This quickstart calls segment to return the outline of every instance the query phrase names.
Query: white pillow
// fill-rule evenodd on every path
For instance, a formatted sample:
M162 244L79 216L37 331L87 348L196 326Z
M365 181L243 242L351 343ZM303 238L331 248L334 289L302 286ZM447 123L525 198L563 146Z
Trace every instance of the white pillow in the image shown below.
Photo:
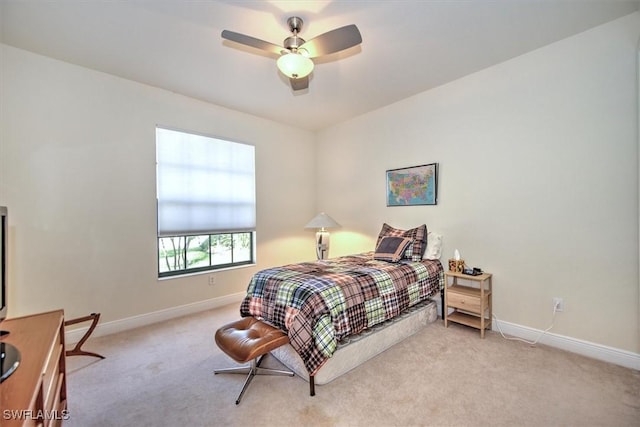
M427 237L427 246L424 254L423 259L436 260L441 258L442 235L434 232L429 231Z

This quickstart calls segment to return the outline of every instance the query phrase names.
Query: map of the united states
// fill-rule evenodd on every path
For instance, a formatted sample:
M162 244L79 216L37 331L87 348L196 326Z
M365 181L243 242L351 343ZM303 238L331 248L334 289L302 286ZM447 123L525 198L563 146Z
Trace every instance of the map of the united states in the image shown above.
M388 205L394 205L425 204L435 204L435 172L433 164L428 166L388 172Z

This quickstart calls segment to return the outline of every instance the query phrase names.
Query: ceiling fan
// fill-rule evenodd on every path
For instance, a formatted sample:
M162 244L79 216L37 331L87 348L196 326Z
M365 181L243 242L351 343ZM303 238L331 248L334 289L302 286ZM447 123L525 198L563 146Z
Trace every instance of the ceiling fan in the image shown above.
M361 34L355 24L349 25L332 30L307 41L298 36L303 26L303 20L298 17L291 17L286 21L293 35L285 39L282 47L247 35L226 30L222 31L221 38L279 55L277 62L278 69L289 78L292 89L296 91L308 88L309 82L309 74L313 71L314 65L312 58L335 53L357 45L362 42Z

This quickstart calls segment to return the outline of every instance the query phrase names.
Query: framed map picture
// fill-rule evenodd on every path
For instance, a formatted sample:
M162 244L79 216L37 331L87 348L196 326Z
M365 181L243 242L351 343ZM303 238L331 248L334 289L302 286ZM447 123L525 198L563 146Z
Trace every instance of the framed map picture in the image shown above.
M435 205L437 204L437 163L390 170L386 170L387 198L387 206Z

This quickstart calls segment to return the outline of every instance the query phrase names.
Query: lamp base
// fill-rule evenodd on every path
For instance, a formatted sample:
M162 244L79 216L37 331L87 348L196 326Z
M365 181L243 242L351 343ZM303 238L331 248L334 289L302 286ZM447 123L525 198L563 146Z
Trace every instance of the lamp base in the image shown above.
M328 258L330 242L330 232L321 230L316 233L316 252L318 260L323 260Z

